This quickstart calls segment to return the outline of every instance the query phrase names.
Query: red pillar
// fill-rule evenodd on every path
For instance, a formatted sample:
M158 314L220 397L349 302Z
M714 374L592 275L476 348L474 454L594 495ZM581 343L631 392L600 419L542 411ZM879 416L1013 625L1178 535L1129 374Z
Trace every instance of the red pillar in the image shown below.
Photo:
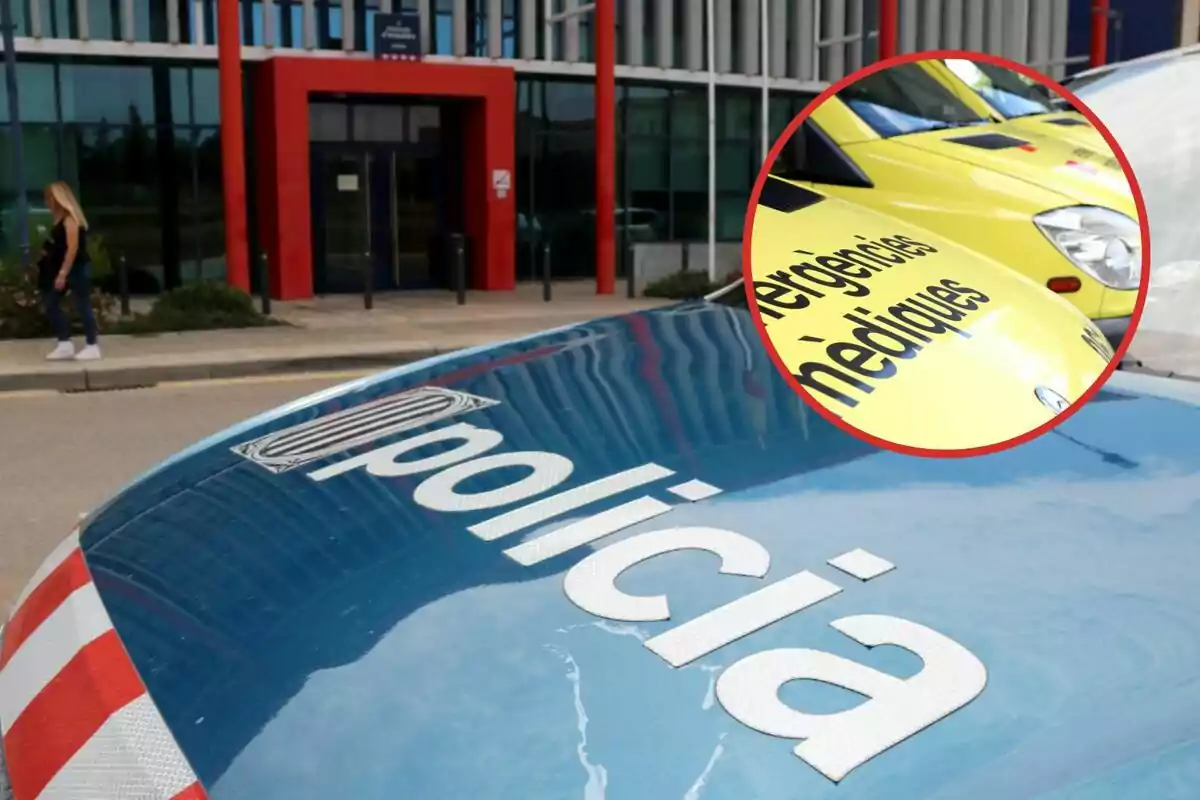
M227 284L246 291L250 290L249 260L247 233L242 71L241 66L240 13L238 0L219 0L217 21L220 119Z
M1091 41L1090 66L1094 68L1104 65L1107 61L1107 50L1110 0L1093 0L1091 23Z
M890 58L896 54L898 9L899 0L881 0L879 7L878 55L879 60Z
M596 83L595 88L596 183L596 282L598 294L613 294L615 285L615 49L615 19L614 0L596 0L594 15Z

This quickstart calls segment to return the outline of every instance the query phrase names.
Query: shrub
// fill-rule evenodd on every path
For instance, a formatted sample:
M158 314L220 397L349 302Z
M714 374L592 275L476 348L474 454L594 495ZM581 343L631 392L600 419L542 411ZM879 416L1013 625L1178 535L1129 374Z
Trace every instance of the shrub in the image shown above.
M690 271L679 271L652 282L644 289L643 296L650 297L683 300L699 299L741 278L740 272L729 273L725 278L716 282L710 282L706 272Z
M280 323L262 314L255 308L252 296L238 289L219 282L205 281L167 291L159 296L147 314L135 314L132 318L120 320L115 327L116 332L133 334L255 327Z
M36 283L36 267L22 269L17 258L9 258L0 263L0 338L33 338L50 337L54 334ZM91 294L91 304L102 332L108 329L115 303L114 298L94 288ZM62 306L75 331L82 331L74 306L74 302L69 296Z

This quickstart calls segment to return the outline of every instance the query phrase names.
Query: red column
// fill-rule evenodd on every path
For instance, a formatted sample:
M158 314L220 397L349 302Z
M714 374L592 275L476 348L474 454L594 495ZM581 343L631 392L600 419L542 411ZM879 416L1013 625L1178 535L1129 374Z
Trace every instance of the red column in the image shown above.
M241 67L240 12L238 0L219 0L217 22L221 144L227 281L230 285L245 291L250 291L247 228L242 71Z
M898 7L899 0L881 0L879 7L878 54L879 61L896 55Z
M1090 66L1094 68L1104 65L1107 61L1107 50L1110 0L1093 0L1091 23L1091 41Z
M615 96L615 19L614 0L597 0L594 13L596 82L595 87L596 183L596 285L598 294L613 294L615 285Z

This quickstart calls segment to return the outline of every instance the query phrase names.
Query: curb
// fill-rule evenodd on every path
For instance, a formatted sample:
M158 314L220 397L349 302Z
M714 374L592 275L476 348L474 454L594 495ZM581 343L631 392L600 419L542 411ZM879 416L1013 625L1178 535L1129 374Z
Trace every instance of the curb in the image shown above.
M104 365L66 371L52 370L0 373L0 392L46 390L74 393L151 387L163 383L298 373L393 367L453 351L458 348L442 350L423 348L379 353L349 353L314 356L284 356L180 365L160 364L109 367Z

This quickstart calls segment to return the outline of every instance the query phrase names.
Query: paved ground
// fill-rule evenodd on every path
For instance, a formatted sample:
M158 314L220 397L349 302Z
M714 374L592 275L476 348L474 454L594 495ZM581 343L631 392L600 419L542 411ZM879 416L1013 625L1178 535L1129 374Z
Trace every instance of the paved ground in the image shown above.
M72 390L144 385L170 380L192 380L257 374L396 365L443 352L519 337L555 327L662 305L662 301L626 298L621 292L610 296L596 296L594 282L568 282L554 285L551 302L544 302L541 285L523 285L513 292L469 292L465 305L457 305L453 294L446 292L408 292L376 296L373 310L364 310L361 296L339 296L273 305L272 314L290 325L255 329L168 334L145 337L111 336L101 341L105 359L90 364L46 363L47 341L0 341L0 391L40 388Z
M254 414L354 377L351 373L317 375L268 376L208 382L167 384L152 389L75 394L36 392L0 394L0 439L10 457L0 460L0 491L4 512L0 519L0 617L7 616L7 607L47 553L67 534L80 515L110 497L130 480L178 450Z

